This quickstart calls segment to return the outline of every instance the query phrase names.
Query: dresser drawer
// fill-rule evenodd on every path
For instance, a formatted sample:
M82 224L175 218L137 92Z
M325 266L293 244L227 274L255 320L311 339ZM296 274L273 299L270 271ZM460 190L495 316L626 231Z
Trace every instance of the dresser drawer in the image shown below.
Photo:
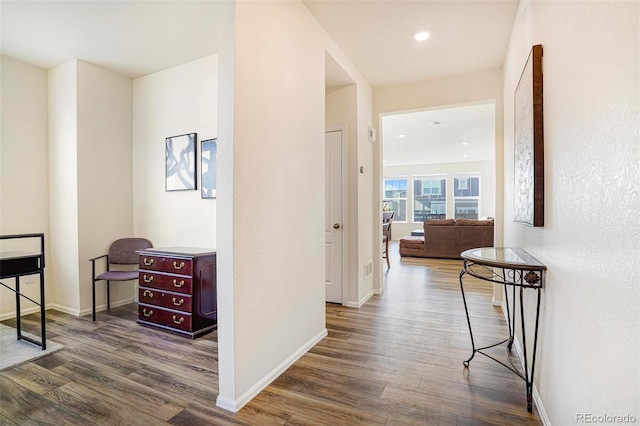
M139 271L139 285L145 287L153 288L178 292L188 294L192 294L192 278L151 272L145 271Z
M178 312L148 305L139 305L139 316L140 320L146 321L185 331L192 331L192 317L189 313Z
M189 295L159 290L152 288L139 287L139 297L138 299L140 303L159 306L186 312L192 312L192 297Z
M193 264L192 259L185 259L161 256L152 256L144 254L141 254L139 258L139 268L142 269L157 271L172 273L184 275L192 275L193 269Z

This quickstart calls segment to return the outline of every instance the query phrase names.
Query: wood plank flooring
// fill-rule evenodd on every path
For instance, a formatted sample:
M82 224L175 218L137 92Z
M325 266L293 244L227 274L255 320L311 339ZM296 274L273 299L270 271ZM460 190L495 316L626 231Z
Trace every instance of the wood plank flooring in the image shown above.
M217 387L217 333L192 340L139 326L135 323L137 308L134 304L100 313L97 322L47 310L48 337L65 345L63 350L38 360L0 372L0 425L287 425L541 425L537 412L527 414L524 382L503 367L481 356L475 356L468 371L463 368L462 361L470 356L470 342L458 281L461 261L422 259L400 259L395 244L391 250L391 269L385 269L385 291L357 310L327 303L327 327L330 334L238 413L230 413L216 407ZM499 309L491 306L491 286L470 278L465 284L476 337L481 345L501 340L507 325ZM23 317L23 328L38 334L38 317L33 315ZM505 357L504 350L496 349L496 356ZM14 320L3 322L13 326Z

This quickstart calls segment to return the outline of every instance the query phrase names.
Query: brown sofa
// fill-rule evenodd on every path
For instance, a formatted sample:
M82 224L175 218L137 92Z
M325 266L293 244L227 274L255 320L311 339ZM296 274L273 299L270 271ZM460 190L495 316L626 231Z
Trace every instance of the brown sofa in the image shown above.
M402 257L426 257L439 258L460 259L460 253L470 248L485 247L492 247L494 243L494 220L448 219L433 219L424 221L423 225L424 231L424 237L418 236L407 236L400 239L399 250Z

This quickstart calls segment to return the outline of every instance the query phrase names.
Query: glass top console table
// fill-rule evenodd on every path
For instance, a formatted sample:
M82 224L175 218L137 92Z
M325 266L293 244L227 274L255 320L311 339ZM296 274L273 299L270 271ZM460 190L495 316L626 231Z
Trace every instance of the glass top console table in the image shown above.
M500 248L488 247L467 250L461 253L463 261L463 268L460 274L460 284L471 341L473 351L471 357L463 362L464 367L468 368L471 360L479 353L497 362L513 372L526 382L527 411L532 412L532 395L537 344L541 294L540 290L543 289L545 265L520 248ZM464 290L463 277L467 274L482 280L504 285L506 312L509 336L503 340L489 346L477 347L474 339L472 326ZM526 336L523 296L524 289L530 289L537 292L537 298L532 351L530 359L528 355L528 348ZM515 337L516 311L516 288L519 289L519 304L521 333L523 353L523 369L516 368L511 362L510 354ZM506 344L508 365L484 351L496 347L502 344ZM508 290L511 286L513 307L510 307ZM531 359L531 366L527 365Z

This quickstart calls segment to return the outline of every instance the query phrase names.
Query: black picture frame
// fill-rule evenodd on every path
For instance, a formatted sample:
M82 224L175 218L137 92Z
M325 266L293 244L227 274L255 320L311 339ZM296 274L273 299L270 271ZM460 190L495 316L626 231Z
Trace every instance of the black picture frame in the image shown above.
M217 198L217 138L214 138L201 141L201 199L213 199Z
M532 47L514 94L514 221L536 227L544 226L544 140L543 117L543 83L542 62L543 50L542 45L536 45Z
M165 141L165 191L197 190L196 174L197 170L196 133L190 133L176 136L167 137Z

